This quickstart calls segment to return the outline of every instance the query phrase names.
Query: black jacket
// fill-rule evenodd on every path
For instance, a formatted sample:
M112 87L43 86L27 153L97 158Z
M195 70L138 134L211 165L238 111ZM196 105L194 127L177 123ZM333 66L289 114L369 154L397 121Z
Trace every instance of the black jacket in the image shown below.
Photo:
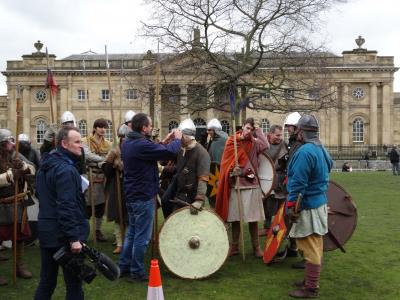
M40 167L36 177L36 184L37 194L39 201L38 234L41 248L50 248L59 247L74 241L86 241L89 233L89 225L85 213L85 204L81 186L81 177L76 167L79 163L80 159L64 149L60 148L52 151L42 159Z

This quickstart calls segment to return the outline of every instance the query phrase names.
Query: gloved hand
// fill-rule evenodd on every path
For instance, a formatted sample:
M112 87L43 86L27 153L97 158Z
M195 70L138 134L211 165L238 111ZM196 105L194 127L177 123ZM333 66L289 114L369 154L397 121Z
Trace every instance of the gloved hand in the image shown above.
M45 140L49 142L53 142L53 139L54 141L57 130L57 125L55 124L50 124L44 135L44 140Z
M198 200L197 200L193 202L190 207L190 213L193 215L197 215L199 210L200 211L201 211L204 203L204 201Z

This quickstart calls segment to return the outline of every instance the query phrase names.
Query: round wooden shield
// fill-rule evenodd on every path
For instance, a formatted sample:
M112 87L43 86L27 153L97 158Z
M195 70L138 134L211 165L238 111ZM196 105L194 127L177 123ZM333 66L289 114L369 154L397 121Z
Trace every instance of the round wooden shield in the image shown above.
M258 171L258 176L260 183L261 190L262 190L265 197L269 195L273 188L273 186L275 178L275 170L274 163L270 157L267 154L263 153L258 157L259 162Z
M283 202L280 207L275 216L273 220L270 228L267 234L266 242L265 247L263 258L264 263L270 264L277 253L280 247L280 246L286 235L287 228L285 222L285 202Z
M227 230L221 218L211 210L204 209L196 215L191 215L189 207L184 207L171 214L164 223L159 233L159 252L162 259L167 268L173 273L179 277L186 279L199 279L207 277L218 271L225 261L228 255L229 247L229 243Z
M215 208L216 198L218 187L219 174L220 166L218 163L212 162L210 166L210 170L209 179L207 183L207 192L206 194L208 198L211 207Z
M351 237L357 225L357 209L350 195L346 192L342 186L333 181L330 181L327 192L328 202L327 204L328 208L328 232L324 237L323 245L324 247L324 251L330 251L338 249L338 248L345 252L343 246Z

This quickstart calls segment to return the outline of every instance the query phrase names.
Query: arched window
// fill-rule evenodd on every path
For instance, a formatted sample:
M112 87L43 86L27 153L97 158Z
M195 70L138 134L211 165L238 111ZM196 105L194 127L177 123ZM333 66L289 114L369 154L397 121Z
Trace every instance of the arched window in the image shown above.
M108 125L108 129L106 129L105 136L106 139L110 141L113 141L113 136L112 129L113 131L112 121L108 120L106 120Z
M177 121L171 120L173 121L170 121L168 125L169 131L170 133L173 129L178 128L179 125Z
M47 125L46 121L42 119L38 119L36 122L36 140L38 144L42 144L44 140L44 135L46 131Z
M87 121L85 120L80 120L78 123L78 127L80 131L82 137L86 137L87 135Z
M356 118L353 122L353 142L364 142L364 124L362 119L360 118Z
M229 136L230 132L230 125L229 121L225 120L223 120L221 121L222 129L222 130L228 134Z
M264 119L261 120L261 128L264 134L268 133L268 132L270 128L270 124L269 120L264 118Z
M193 119L195 120L193 121L197 129L198 128L206 128L206 122L201 118L195 118L197 119Z

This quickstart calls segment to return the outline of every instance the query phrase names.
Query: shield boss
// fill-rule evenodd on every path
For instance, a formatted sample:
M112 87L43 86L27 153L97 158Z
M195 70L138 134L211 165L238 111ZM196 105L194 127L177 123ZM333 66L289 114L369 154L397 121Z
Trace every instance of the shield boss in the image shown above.
M198 279L207 277L218 271L225 261L228 255L229 243L226 227L220 217L210 210L204 209L196 215L191 215L189 207L185 207L176 211L166 220L161 229L159 235L159 251L162 259L167 268L173 273L179 277L187 279Z

